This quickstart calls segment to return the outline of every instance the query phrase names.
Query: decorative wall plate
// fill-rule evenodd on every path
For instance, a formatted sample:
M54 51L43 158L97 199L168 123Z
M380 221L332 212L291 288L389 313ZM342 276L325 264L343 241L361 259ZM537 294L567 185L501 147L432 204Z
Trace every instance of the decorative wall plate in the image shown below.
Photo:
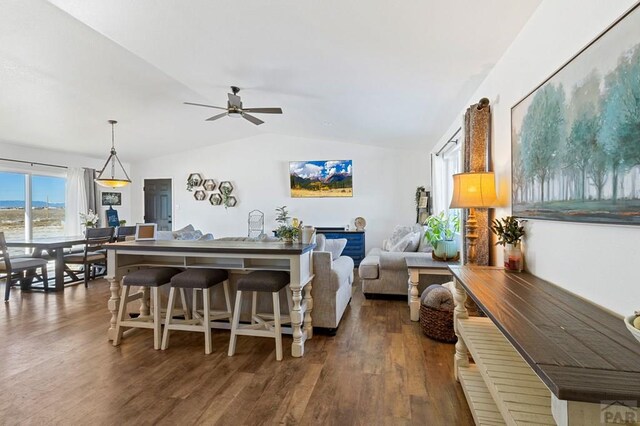
M362 217L357 217L354 222L355 226L356 226L356 230L361 231L366 227L366 220Z
M206 196L206 195L205 191L201 190L197 190L194 194L194 198L199 201L205 200Z
M227 202L227 207L235 207L237 204L237 200L235 196L229 196Z
M202 187L203 185L204 190L209 191L214 191L216 187L216 184L214 180L212 179L205 179L203 182Z
M222 198L220 194L216 193L210 195L209 200L210 204L214 206L218 206L221 205L222 201Z

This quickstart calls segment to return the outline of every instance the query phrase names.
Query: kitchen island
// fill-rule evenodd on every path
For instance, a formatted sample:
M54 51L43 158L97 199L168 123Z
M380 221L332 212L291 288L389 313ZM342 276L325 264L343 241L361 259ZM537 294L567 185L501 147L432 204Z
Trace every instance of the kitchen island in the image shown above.
M108 339L113 340L115 336L115 327L121 292L121 279L129 272L146 267L167 266L182 268L210 268L225 269L231 273L246 273L257 270L289 271L293 305L291 316L291 321L293 340L291 352L293 357L303 357L305 340L312 338L312 317L313 302L311 294L313 274L311 259L313 244L287 244L279 242L229 241L196 241L170 240L168 241L131 241L115 243L107 245L107 279L110 284L110 295L108 306L111 316L108 332Z

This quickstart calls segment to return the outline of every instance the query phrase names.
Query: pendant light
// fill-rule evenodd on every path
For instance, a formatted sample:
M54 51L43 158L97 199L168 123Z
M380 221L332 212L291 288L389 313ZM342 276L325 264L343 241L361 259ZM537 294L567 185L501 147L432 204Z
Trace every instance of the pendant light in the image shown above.
M115 188L122 187L128 185L131 181L117 155L114 145L114 125L118 122L115 120L108 120L112 128L112 147L108 158L103 167L98 174L97 178L95 180L98 184L106 187ZM124 178L116 178L116 161L124 175ZM109 177L105 171L110 164L111 173Z

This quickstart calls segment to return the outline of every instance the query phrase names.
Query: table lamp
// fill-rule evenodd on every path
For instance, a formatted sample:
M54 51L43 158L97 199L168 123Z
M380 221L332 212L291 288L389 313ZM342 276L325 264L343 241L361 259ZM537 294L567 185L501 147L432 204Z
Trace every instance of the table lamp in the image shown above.
M467 173L453 174L453 195L450 208L469 208L469 213L466 225L466 236L468 247L468 254L467 259L469 264L476 264L476 245L478 237L477 230L478 227L475 212L475 208L484 208L495 207L497 200L495 185L495 177L493 172L471 172Z

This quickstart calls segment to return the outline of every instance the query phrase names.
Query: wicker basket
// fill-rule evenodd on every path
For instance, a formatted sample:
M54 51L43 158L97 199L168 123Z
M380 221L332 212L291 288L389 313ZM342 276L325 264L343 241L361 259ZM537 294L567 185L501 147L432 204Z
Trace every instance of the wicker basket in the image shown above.
M435 309L422 304L421 303L420 312L420 323L424 334L432 339L449 343L455 343L457 338L454 332L453 315L453 311L447 311Z

